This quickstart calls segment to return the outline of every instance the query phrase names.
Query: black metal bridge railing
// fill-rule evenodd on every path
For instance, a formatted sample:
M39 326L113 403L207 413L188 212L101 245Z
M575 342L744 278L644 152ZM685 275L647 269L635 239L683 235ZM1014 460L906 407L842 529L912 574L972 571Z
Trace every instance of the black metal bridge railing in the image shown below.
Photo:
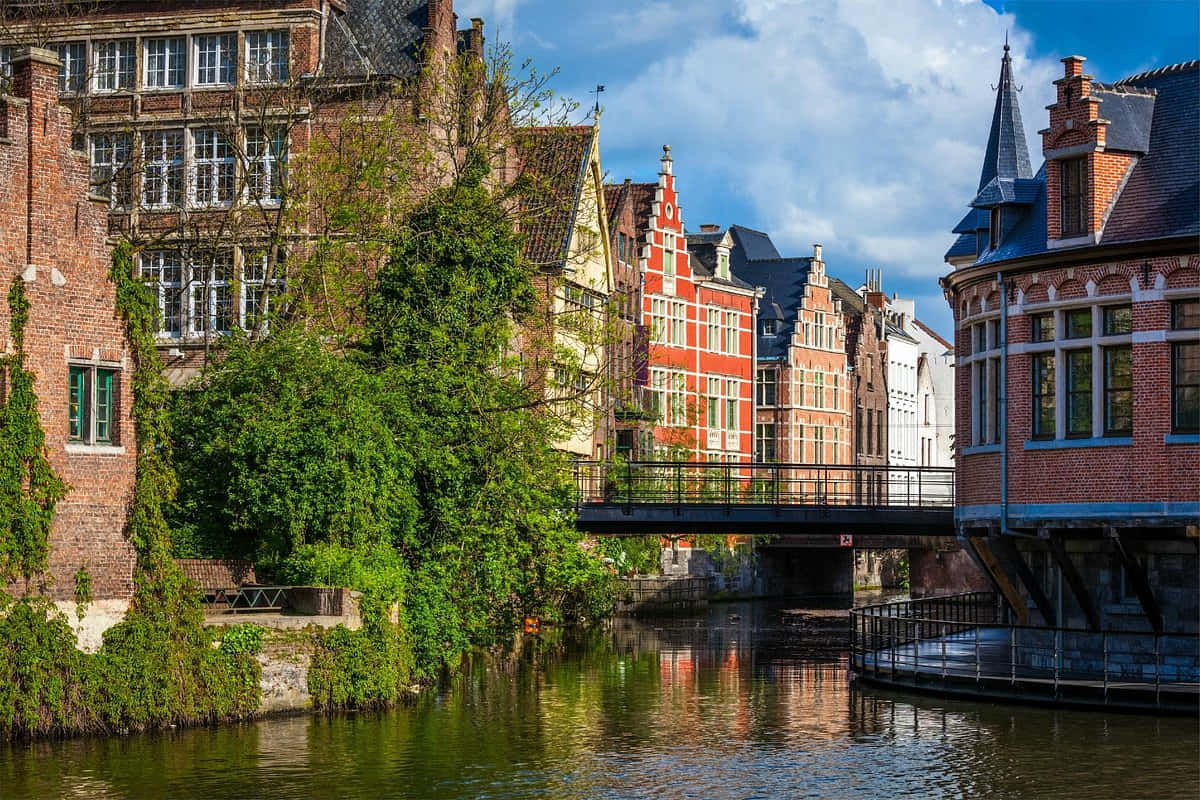
M911 509L948 509L954 506L954 470L950 468L760 463L640 462L616 463L580 461L573 465L579 505L723 505L816 506L899 507Z

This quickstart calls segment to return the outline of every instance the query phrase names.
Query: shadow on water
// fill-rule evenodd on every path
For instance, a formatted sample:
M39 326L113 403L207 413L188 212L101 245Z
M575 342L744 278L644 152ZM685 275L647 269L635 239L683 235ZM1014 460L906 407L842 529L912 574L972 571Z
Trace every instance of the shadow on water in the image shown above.
M151 736L54 742L0 749L0 797L528 798L921 797L1197 797L1200 738L1195 721L1040 710L912 697L851 686L846 669L845 611L760 602L715 604L697 616L616 620L606 629L572 633L553 632L505 658L475 656L451 685L390 713L287 717L227 728L183 731Z

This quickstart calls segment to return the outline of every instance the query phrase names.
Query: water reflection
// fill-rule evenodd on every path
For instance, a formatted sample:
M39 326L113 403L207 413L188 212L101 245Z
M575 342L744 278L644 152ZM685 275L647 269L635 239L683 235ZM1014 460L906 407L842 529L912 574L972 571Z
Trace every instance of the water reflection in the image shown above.
M1195 797L1200 740L1195 721L964 704L854 688L845 670L844 614L759 604L716 606L699 618L617 621L610 629L572 638L551 635L505 660L476 658L455 685L391 713L277 719L228 728L103 740L82 740L0 749L0 797L526 798L659 797Z

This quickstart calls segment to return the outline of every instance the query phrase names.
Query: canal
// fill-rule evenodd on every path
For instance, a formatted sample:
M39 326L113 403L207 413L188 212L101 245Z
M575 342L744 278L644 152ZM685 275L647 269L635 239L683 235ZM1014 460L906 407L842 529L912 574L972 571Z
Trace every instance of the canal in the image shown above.
M610 629L574 636L549 635L505 659L479 657L450 685L391 713L277 718L238 726L118 738L0 746L0 797L7 798L604 798L783 798L978 797L1163 798L1200 796L1200 738L1196 721L953 702L854 687L846 671L845 614L762 603L713 605L702 616L615 621Z

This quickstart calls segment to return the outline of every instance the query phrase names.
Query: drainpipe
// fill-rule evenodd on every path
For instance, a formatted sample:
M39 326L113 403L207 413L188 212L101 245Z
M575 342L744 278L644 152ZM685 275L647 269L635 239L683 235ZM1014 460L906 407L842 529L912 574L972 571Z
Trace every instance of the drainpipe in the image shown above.
M1006 287L1002 273L997 272L996 277L1000 292L1002 313L1000 323L1001 354L1000 377L1000 385L997 389L997 411L999 415L999 432L1001 447L1001 469L1000 530L1002 535L1009 534L1008 515L1008 453L1007 430L1007 371L1008 353L1007 330L1008 304Z

